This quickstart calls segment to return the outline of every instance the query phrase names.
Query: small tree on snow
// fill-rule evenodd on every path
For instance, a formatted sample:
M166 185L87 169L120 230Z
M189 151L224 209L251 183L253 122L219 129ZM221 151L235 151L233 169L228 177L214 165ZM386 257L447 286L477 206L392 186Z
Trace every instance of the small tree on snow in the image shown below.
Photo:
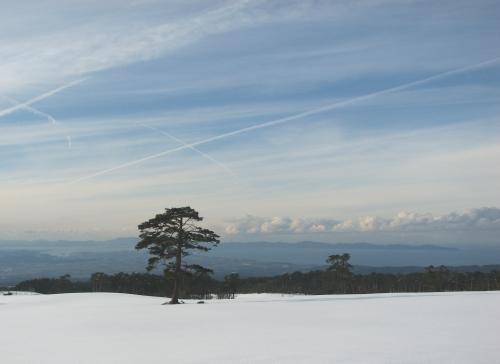
M219 236L210 230L197 226L197 223L204 219L200 217L198 212L190 207L182 207L180 208L167 208L164 213L158 214L153 218L139 225L140 235L140 241L136 244L136 249L148 249L151 256L148 261L147 270L150 271L160 263L165 264L165 272L166 276L172 276L174 281L174 286L171 299L169 304L177 304L179 297L180 279L182 274L209 270L198 265L187 265L182 262L183 258L189 255L192 250L208 251L219 243Z

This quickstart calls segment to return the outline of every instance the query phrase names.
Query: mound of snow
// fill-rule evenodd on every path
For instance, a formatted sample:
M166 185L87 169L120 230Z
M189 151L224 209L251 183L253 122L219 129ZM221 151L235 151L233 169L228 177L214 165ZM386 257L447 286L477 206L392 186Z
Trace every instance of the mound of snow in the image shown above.
M500 363L500 292L463 292L457 293L306 296L290 296L263 294L241 295L234 300L212 300L201 306L192 300L183 305L162 305L164 298L102 293L23 296L0 296L0 359L2 363L62 363L121 363L402 363Z

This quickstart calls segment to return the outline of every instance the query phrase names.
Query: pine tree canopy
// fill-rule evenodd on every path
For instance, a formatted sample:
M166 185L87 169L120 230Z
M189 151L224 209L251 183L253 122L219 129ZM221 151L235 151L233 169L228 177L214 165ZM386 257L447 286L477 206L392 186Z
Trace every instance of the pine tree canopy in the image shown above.
M158 214L153 218L145 222L141 223L138 227L140 231L140 239L135 248L139 250L142 249L148 249L150 256L147 266L147 270L150 271L156 267L160 262L164 264L166 273L173 274L177 281L181 273L200 274L209 273L212 271L197 264L183 264L181 259L191 254L192 251L208 251L219 243L219 236L211 230L197 226L203 219L198 212L190 207L181 207L179 208L167 208L164 213Z

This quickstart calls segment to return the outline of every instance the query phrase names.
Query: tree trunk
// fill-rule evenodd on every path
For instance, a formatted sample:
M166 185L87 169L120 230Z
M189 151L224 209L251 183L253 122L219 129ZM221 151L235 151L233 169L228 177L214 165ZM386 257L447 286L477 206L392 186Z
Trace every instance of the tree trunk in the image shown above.
M180 279L181 269L182 250L183 228L183 220L181 217L179 220L179 229L177 238L178 238L177 246L175 272L174 283L174 287L170 304L178 304Z
M174 279L174 286L171 299L169 303L172 304L178 304L179 302L178 297L179 299L179 286L180 282L181 266L181 256L182 258L180 245L179 243L176 258L175 274Z

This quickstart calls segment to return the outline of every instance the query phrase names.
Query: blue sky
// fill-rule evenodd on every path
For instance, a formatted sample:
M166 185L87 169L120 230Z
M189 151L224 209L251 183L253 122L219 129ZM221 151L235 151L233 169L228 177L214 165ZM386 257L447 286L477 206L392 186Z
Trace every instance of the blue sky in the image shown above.
M74 2L48 1L11 2L0 5L0 202L0 239L97 239L136 234L136 225L166 207L190 205L206 216L206 224L224 236L224 241L275 240L369 241L409 243L497 243L500 226L500 120L499 1L153 1L111 1Z

